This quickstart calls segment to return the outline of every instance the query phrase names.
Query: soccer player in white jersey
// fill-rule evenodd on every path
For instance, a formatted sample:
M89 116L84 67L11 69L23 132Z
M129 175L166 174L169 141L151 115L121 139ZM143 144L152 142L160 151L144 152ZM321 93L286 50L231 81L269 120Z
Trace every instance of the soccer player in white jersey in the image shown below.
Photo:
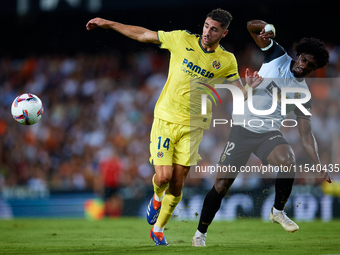
M258 19L247 22L247 28L256 43L262 50L264 54L264 61L258 74L264 78L262 83L252 91L253 107L258 110L265 110L270 108L273 102L273 87L277 90L279 95L282 89L289 87L308 89L304 77L313 71L326 65L329 59L329 55L323 43L313 38L303 38L294 48L297 53L297 60L293 61L279 44L272 39L276 35L274 26ZM267 119L283 120L279 101L276 109L272 114L264 116L254 115L248 108L248 101L244 101L245 115L233 115L233 124L227 145L221 155L219 165L234 166L238 169L246 164L252 152L265 164L276 166L288 166L291 170L295 164L295 156L292 149L279 130L281 121L277 121L278 125L262 120ZM205 197L197 231L192 240L192 246L205 246L205 239L207 230L220 206L222 201L236 177L237 173L221 177L217 177L214 186ZM289 219L283 210L291 192L295 176L294 170L286 173L282 171L278 173L275 184L275 200L269 217L273 223L280 223L286 231L293 232L299 229L296 223ZM301 143L304 150L314 165L321 164L317 150L317 144L311 130L310 117L294 105L288 105L287 113L292 110L296 114ZM319 174L330 183L332 179L326 170ZM260 122L264 125L248 125L248 121L254 119ZM311 99L304 106L306 110L311 108ZM294 98L294 94L287 93L287 97Z

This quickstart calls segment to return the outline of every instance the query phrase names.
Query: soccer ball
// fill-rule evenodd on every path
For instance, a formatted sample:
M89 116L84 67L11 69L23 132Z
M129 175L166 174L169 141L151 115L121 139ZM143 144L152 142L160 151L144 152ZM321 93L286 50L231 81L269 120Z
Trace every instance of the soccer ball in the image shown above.
M21 124L26 125L32 125L36 123L41 119L43 113L44 107L43 109L42 101L35 95L30 93L26 93L16 97L13 102L11 108L11 112L14 119L15 120Z

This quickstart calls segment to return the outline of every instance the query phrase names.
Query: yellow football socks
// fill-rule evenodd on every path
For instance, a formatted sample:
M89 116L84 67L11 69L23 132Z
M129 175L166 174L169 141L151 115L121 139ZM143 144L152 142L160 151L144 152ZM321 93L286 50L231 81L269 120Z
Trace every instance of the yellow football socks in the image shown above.
M164 227L170 219L177 205L181 200L182 198L182 193L180 196L176 197L175 197L167 190L163 200L162 205L159 216L155 224L156 226L160 228L164 228Z
M154 175L152 179L152 181L154 189L154 193L155 193L157 197L156 198L157 201L160 200L159 202L161 201L163 197L164 191L168 186L168 184L163 185L162 187L158 187L155 183L154 181L155 175Z

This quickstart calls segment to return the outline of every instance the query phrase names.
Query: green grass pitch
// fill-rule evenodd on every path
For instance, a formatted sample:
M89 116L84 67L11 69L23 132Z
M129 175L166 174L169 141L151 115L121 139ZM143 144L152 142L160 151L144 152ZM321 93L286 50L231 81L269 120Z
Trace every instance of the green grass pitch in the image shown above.
M219 221L213 222L209 229L208 236L206 242L207 247L191 247L191 239L196 229L198 220L192 221L183 221L171 219L165 231L165 235L170 246L166 247L156 247L149 236L150 227L145 219L129 218L121 218L117 219L106 219L99 221L90 221L83 219L19 219L0 221L0 254L82 254L158 254L162 255L169 254L206 254L235 254L239 255L244 254L340 254L340 220L335 220L327 223L318 221L312 222L299 222L300 230L293 234L285 232L279 224L265 223L258 219L240 219L231 222Z

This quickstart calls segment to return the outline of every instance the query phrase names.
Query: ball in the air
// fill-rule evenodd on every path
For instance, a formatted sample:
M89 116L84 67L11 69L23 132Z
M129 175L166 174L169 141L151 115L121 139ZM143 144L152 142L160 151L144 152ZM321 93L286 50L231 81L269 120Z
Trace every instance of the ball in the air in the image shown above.
M21 124L26 125L32 125L38 122L41 118L44 110L42 102L36 95L30 93L26 93L16 97L13 102L11 108L11 112L14 120L15 120Z

